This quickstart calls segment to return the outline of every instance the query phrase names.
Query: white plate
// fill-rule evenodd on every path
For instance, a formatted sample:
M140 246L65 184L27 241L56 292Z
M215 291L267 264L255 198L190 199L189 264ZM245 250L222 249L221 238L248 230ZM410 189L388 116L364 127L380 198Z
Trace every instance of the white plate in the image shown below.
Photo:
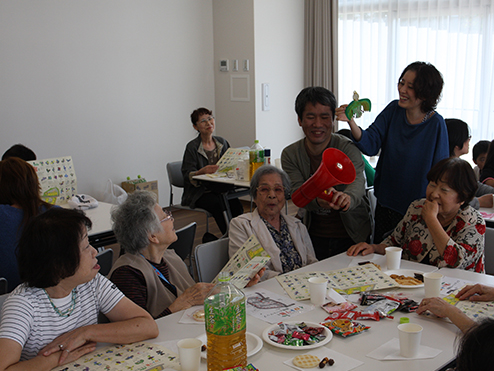
M397 270L393 270L385 271L384 273L390 276L392 274L401 275L410 277L414 277L415 273L422 274L423 276L424 272L417 270L403 269L399 269ZM410 289L415 288L419 288L424 287L424 283L417 285L405 285L399 284L400 289L401 288L406 288Z
M249 332L246 332L247 352L247 357L253 356L254 355L263 347L263 343L261 339L256 335ZM208 335L204 334L196 338L202 341L203 345L207 345L207 336ZM201 353L201 357L205 359L207 359L207 350L202 352Z
M326 327L319 324L310 322L302 321L296 322L284 322L290 324L297 324L303 322L310 327L321 327L325 330L321 333L327 337L322 341L311 345L301 346L293 346L281 344L275 342L269 339L268 333L278 328L279 328L278 324L272 325L265 329L262 334L262 338L269 344L280 348L292 350L304 350L318 348L330 342L333 336L332 332Z

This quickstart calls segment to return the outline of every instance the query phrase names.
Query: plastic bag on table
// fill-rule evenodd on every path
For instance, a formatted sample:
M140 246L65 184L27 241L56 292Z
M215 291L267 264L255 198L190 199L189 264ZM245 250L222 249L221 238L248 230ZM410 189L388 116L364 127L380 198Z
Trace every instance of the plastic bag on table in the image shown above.
M124 189L117 185L112 183L111 179L108 179L102 199L103 202L119 205L121 204L127 199L128 195L126 191Z

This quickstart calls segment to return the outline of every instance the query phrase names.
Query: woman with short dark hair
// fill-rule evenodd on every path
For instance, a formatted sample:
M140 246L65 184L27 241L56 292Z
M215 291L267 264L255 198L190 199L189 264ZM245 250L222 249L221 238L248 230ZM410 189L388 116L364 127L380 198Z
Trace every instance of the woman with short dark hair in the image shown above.
M21 281L19 275L17 263L15 255L15 250L23 228L29 219L43 212L53 206L43 201L40 196L40 187L37 175L34 167L25 161L17 157L11 157L4 160L0 161L0 242L0 277L5 277L8 282L8 292L14 289Z
M203 107L193 111L191 115L191 121L194 129L198 132L198 136L187 144L183 157L182 166L182 172L184 179L184 190L181 203L185 206L202 208L210 212L213 216L222 234L227 233L227 225L223 215L224 208L222 202L222 196L207 189L205 185L192 178L197 175L216 173L218 169L217 163L219 160L230 147L228 141L221 137L213 135L215 128L215 119L212 115L212 111ZM233 217L240 215L243 211L243 207L238 199L228 200L230 208Z
M484 273L484 245L485 223L484 219L480 213L469 205L477 189L477 182L472 168L468 162L458 158L447 158L437 163L429 172L427 176L429 183L426 192L426 198L412 202L408 209L406 214L394 230L391 235L379 244L360 243L353 246L348 250L347 254L352 256L361 253L365 255L376 252L384 255L387 246L402 246L404 259L415 261L440 267L458 268L477 272Z
M363 131L352 117L349 121L345 113L346 105L341 106L336 110L337 120L349 122L353 140L359 149L368 156L380 155L376 168L374 185L377 202L375 213L375 223L374 242L381 242L385 234L396 226L405 214L411 202L425 196L427 185L426 175L432 166L449 155L447 130L443 117L435 110L440 98L443 86L443 79L441 74L432 64L423 62L413 62L405 68L398 79L397 88L400 98L391 102L377 117L373 124Z
M88 230L91 226L91 221L79 211L59 208L53 208L31 219L25 227L18 246L18 258L19 270L24 283L18 286L4 302L0 327L0 369L24 370L29 369L50 370L57 366L74 361L95 349L96 342L117 343L130 343L158 336L158 327L150 315L127 298L108 280L97 272L100 268L96 257L97 252L88 242ZM112 323L96 324L99 312L104 314Z

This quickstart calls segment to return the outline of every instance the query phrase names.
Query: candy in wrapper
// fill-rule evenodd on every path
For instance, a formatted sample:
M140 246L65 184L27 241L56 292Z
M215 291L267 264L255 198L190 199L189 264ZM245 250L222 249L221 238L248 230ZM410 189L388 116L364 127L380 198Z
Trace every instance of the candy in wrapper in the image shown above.
M377 312L380 316L382 318L389 317L391 313L395 311L400 305L400 302L395 300L388 299L384 299L374 303L361 312L364 313L372 313Z
M248 365L244 367L240 366L235 367L226 369L223 370L226 371L259 371L258 369L251 364L248 364Z
M370 326L366 326L360 323L356 322L346 319L340 319L321 323L323 325L327 327L334 333L340 336L345 337L355 335L367 330L371 327Z
M344 302L339 304L335 304L331 302L328 302L322 306L323 309L329 313L338 312L344 312L355 309L358 306L354 304L349 302Z
M324 327L309 327L304 323L300 323L295 325L282 323L278 323L278 328L273 330L268 333L268 338L275 343L292 346L298 346L311 345L320 342L327 337L321 333L324 331Z

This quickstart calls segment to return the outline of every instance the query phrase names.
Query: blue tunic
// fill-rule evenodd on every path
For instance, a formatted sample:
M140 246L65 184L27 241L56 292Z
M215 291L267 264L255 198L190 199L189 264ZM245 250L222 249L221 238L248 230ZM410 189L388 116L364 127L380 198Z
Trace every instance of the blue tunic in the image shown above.
M381 205L396 211L404 215L412 201L425 197L428 182L426 177L428 172L434 164L443 159L449 157L448 137L447 130L443 117L437 113L424 122L416 125L409 124L406 118L406 110L398 106L398 99L390 103L378 116L373 124L366 130L362 130L362 136L359 142L354 141L359 149L368 156L374 156L381 149L376 169L374 186L376 198Z

